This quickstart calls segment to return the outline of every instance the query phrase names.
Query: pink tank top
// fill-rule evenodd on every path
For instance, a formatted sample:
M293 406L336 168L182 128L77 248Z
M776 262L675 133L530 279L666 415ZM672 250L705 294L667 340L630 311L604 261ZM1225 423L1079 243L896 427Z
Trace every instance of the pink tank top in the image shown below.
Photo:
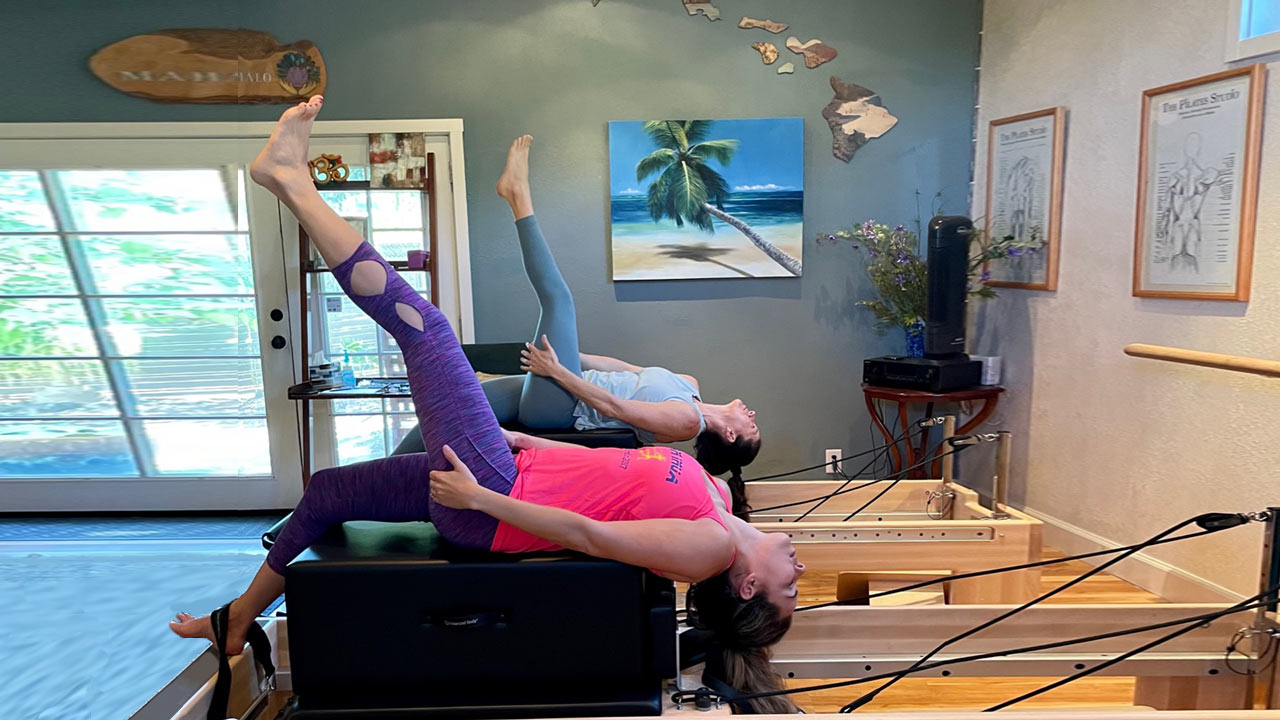
M598 448L549 448L523 450L516 458L518 474L510 497L539 505L562 508L601 521L670 518L696 520L708 516L727 529L708 491L706 474L692 457L676 449L664 447L645 447L638 449ZM492 551L514 553L562 549L548 541L503 522L499 524L491 547ZM728 508L731 502L716 485Z

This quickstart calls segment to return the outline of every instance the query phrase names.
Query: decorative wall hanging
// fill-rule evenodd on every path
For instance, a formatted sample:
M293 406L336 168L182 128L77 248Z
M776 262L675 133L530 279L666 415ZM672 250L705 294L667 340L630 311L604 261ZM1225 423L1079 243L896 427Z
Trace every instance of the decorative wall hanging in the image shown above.
M1053 291L1057 288L1058 259L1065 144L1065 108L1056 107L990 121L989 125L986 182L985 237L989 239L1011 237L1018 243L1033 245L988 266L988 285Z
M324 92L328 78L319 49L309 39L282 45L269 33L244 29L168 29L127 38L100 49L88 61L94 75L111 87L127 94L159 102L217 104L293 103Z
M611 122L609 126L612 274L613 280L640 280L800 276L803 241L803 118L776 118L770 119Z
M779 53L777 47L771 43L765 42L752 42L751 47L759 52L762 60L765 65L770 65L777 61L779 57Z
M771 33L777 34L787 29L789 25L785 23L776 22L771 20L762 20L744 16L739 22L738 27L742 29L763 29Z
M370 183L372 187L417 189L427 187L427 153L424 133L370 133L369 140Z
M823 109L822 113L833 133L833 155L846 163L850 161L858 149L874 138L879 137L890 130L899 121L885 109L879 96L873 91L856 84L843 82L837 76L832 76L829 81L835 93L834 99Z
M349 177L349 168L347 164L343 163L341 155L323 154L308 162L313 182L318 185L323 185L333 182L345 182Z
M683 5L688 14L692 16L700 14L704 16L710 21L715 21L720 19L720 10L707 0L682 0Z
M1143 96L1132 295L1143 297L1241 301L1249 300L1255 224L1265 67L1258 63L1144 91Z
M786 47L793 52L804 56L806 68L813 69L837 57L837 50L825 44L820 39L813 39L802 44L796 36L789 36L786 41Z
M794 73L795 67L793 62L788 62L778 67L777 74L790 74Z

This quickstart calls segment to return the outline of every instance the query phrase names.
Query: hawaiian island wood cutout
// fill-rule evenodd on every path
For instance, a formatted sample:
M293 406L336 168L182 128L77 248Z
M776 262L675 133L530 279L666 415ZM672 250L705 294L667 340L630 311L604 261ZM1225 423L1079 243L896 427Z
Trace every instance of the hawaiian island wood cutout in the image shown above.
M740 29L763 29L771 33L777 34L789 28L788 24L765 19L764 20L743 16L738 25Z
M690 16L701 14L710 21L715 21L720 19L720 10L708 0L681 0L685 9Z
M106 84L124 93L160 102L218 104L294 103L325 91L327 75L319 49L308 39L283 45L269 33L245 29L167 29L127 38L100 49L88 60L91 71Z
M883 105L881 100L876 92L856 84L843 82L835 75L829 79L836 97L821 111L833 134L833 155L846 163L850 161L858 149L874 138L879 137L890 130L898 121Z
M803 43L795 36L789 36L786 41L786 47L793 52L805 56L805 66L810 69L815 68L835 58L837 51L817 38Z
M776 46L771 43L765 42L753 42L751 46L761 54L762 60L765 65L770 65L778 60L779 52Z

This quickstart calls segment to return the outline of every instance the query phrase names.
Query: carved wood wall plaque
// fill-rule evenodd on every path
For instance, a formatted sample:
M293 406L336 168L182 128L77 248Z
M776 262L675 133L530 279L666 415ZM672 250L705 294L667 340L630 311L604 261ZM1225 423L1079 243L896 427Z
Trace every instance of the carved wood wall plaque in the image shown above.
M293 103L323 93L327 82L327 74L319 49L309 39L283 44L266 32L244 29L166 29L127 38L100 49L88 60L91 71L106 84L127 94L159 102L217 104Z

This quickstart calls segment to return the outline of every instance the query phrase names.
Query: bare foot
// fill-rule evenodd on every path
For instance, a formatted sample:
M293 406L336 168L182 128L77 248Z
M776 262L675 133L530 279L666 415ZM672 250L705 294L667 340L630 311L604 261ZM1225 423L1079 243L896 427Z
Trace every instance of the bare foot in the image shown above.
M183 638L204 638L213 644L214 636L210 616L196 617L187 613L177 613L176 621L168 623L171 631ZM248 623L253 622L253 618L242 618L236 611L236 606L233 602L228 619L228 629L225 647L227 655L238 655L242 653L246 642Z
M257 183L276 193L287 188L300 180L307 183L311 182L307 163L311 128L323 102L322 96L316 95L308 101L287 109L282 115L265 146L250 166L250 176Z
M533 213L528 176L529 172L528 159L532 136L527 134L517 138L512 144L508 151L506 166L497 183L497 194L508 202L517 219Z

